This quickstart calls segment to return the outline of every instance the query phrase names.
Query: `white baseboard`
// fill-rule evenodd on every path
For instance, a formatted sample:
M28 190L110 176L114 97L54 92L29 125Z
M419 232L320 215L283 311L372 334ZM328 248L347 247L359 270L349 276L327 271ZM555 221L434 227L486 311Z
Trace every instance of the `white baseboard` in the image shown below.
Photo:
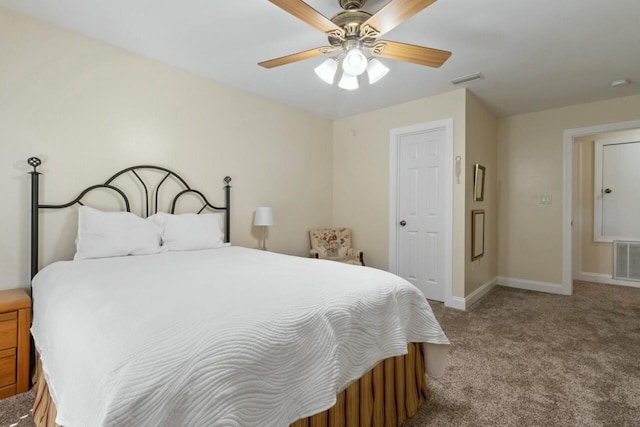
M557 284L545 282L541 282L507 277L497 277L497 285L521 289L542 292L557 294L564 294L563 291L562 284Z
M604 274L598 273L584 272L580 272L579 276L579 280L604 284L640 288L640 282L632 281L628 281L616 279L613 279L611 275Z
M473 292L465 298L465 306L467 309L484 297L488 293L497 285L498 279L499 278L495 277L486 282Z
M466 310L466 303L464 298L460 297L453 296L448 302L445 306L448 307L459 310L464 311Z
M497 283L497 278L493 278L486 282L473 292L464 298L460 297L452 297L446 306L452 308L460 310L465 311L481 299L495 287Z

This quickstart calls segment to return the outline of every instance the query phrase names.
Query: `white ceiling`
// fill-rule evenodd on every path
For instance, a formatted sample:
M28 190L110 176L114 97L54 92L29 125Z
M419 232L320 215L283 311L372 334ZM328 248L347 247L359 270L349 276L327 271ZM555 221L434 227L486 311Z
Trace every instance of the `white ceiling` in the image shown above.
M340 118L455 89L449 79L480 71L486 78L466 85L498 115L508 115L640 93L640 0L440 0L388 33L382 38L452 51L452 57L439 69L388 60L384 61L392 71L373 87L365 83L356 91L343 91L319 80L312 71L324 58L317 58L268 70L258 66L258 62L328 44L325 35L295 18L266 0L120 0L98 1L76 0L0 0L1 5L123 48L196 73L244 90L330 118ZM307 0L309 4L329 18L340 11L337 0ZM388 2L384 0L369 0L365 9L374 12ZM633 84L611 89L609 81L627 77Z

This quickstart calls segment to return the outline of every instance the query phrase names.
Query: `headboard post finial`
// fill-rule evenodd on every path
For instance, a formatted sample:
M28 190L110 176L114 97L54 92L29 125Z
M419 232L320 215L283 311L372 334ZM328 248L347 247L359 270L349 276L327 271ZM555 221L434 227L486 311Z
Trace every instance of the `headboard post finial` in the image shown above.
M37 171L37 167L41 165L42 162L41 161L38 157L31 157L27 159L27 163L31 166L33 167L33 171L30 172L31 174L36 173L40 173Z

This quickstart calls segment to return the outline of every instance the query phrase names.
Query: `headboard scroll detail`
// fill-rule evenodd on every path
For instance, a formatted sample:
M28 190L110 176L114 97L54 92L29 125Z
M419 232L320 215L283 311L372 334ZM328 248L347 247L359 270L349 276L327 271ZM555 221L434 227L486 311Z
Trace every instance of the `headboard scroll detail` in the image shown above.
M81 191L76 197L67 203L59 204L39 204L39 178L41 174L37 169L42 163L38 157L31 157L26 161L34 170L28 173L31 175L31 276L32 280L38 270L39 220L39 209L61 209L70 207L76 204L83 205L82 199L89 193L98 189L105 189L113 192L122 199L126 211L131 213L131 204L125 191L117 186L114 181L121 176L130 173L141 184L144 194L143 215L147 217L158 212L160 190L170 177L182 188L171 200L169 213L175 213L178 201L185 195L190 194L195 195L201 200L202 206L196 213L200 214L207 208L218 211L225 211L225 242L230 242L230 185L231 179L228 175L224 178L225 206L218 206L211 204L203 193L189 186L183 178L169 169L163 167L150 165L139 165L126 168L116 173L103 183L90 186ZM140 172L144 170L151 170L164 175L157 185L150 190Z

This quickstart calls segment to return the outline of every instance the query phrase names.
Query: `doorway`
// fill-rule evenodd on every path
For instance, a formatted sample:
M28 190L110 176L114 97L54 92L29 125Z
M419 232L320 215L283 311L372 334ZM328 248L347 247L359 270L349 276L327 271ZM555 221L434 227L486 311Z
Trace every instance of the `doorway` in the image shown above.
M581 139L591 140L590 136L640 129L640 121L633 121L574 129L564 130L563 149L564 164L563 237L563 294L572 295L574 279L593 281L604 283L627 285L626 284L612 279L605 274L585 276L581 260L585 255L580 252L584 249L583 240L578 230L585 227L593 229L593 216L583 215L578 193L585 194L585 187L589 187L589 180L578 180L580 176L586 172L588 168L593 168L593 163L585 164L584 160L585 154L589 154L584 147L578 147L576 143ZM590 180L590 187L593 187L593 179Z
M390 232L389 263L390 271L413 283L428 299L445 302L445 305L452 305L452 212L453 190L452 170L453 142L453 118L403 128L393 129L390 136Z

